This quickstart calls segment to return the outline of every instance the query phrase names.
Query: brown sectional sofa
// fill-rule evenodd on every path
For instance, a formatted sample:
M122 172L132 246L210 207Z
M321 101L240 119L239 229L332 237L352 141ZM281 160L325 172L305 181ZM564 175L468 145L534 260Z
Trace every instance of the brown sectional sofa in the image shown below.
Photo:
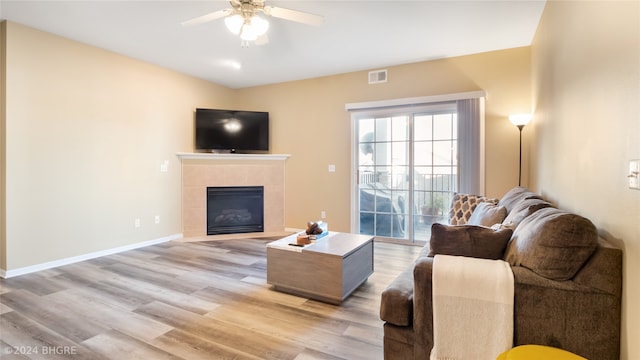
M384 322L384 359L428 359L433 343L432 292L431 280L434 255L440 253L452 255L492 258L501 258L510 263L514 276L514 345L537 344L561 348L593 360L619 359L622 280L622 251L607 244L597 234L595 226L586 218L557 209L537 195L522 187L516 187L508 192L495 206L506 209L506 216L500 229L480 228L475 225L461 225L453 226L434 224L431 245L427 244L417 259L384 290L381 300L380 316Z

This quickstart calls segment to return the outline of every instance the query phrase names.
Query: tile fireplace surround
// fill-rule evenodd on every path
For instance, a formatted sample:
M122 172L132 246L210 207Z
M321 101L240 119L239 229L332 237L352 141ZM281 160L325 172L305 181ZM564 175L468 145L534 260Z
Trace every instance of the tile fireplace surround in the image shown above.
M258 155L239 154L177 153L182 163L182 194L183 234L184 238L215 238L223 235L206 236L206 188L217 186L264 186L264 227L265 235L284 232L284 197L285 163L289 155L271 154Z

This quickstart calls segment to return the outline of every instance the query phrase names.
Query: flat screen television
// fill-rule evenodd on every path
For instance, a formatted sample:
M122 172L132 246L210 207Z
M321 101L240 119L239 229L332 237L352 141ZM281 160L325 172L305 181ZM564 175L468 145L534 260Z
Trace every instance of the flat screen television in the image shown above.
M265 152L269 150L269 112L210 109L197 108L195 114L195 147L197 151L210 152Z

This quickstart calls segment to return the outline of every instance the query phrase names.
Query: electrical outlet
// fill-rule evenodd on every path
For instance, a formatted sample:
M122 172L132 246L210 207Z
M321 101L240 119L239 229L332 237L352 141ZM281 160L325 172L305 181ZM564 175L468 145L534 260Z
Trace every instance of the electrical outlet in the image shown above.
M323 209L323 211L321 211L321 218L324 219L326 218L326 213Z
M335 172L336 170L336 168L334 164L329 164L328 167L328 171L331 172Z
M141 220L138 218L136 218L134 222L135 229L136 228L140 228L141 226Z
M164 160L164 161L160 166L160 172L168 172L169 161L168 160Z
M159 224L160 222L160 216L158 215L156 215L154 220L155 222L155 224Z

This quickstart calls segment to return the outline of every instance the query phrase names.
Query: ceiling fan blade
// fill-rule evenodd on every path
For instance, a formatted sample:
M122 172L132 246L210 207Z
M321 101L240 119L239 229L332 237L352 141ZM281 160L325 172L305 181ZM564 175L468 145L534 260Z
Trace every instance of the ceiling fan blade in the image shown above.
M186 26L190 26L197 25L218 19L230 15L233 11L233 9L223 9L204 15L188 20L182 22L181 25Z
M323 24L324 20L323 16L288 9L279 7L265 6L264 11L266 14L274 17L306 24L315 26L319 26Z

